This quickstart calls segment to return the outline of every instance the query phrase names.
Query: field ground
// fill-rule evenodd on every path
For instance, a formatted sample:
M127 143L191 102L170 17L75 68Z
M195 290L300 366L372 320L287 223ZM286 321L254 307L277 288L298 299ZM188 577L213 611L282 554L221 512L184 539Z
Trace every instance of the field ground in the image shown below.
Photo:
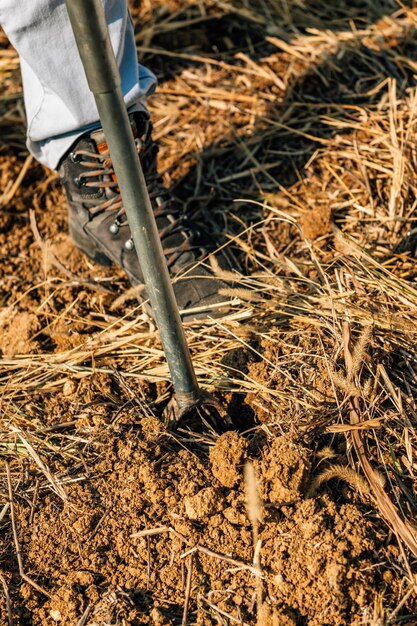
M417 5L391 0L168 0L131 2L140 59L158 74L159 90L150 102L165 180L189 211L196 211L216 233L224 233L241 266L224 277L236 306L224 319L189 324L186 330L199 378L206 389L215 393L233 421L235 429L220 436L210 428L167 428L172 389L157 334L119 269L97 267L74 248L66 232L66 206L58 177L34 162L25 150L25 123L17 55L3 35L0 41L0 286L0 373L2 424L0 434L0 621L2 626L196 625L317 626L417 624L417 402L417 271L413 230L417 224L416 78L417 62Z

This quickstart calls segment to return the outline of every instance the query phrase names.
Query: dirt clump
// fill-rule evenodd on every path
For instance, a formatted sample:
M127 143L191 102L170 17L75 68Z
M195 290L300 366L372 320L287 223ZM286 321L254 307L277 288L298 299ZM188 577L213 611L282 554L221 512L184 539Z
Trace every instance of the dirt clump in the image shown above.
M281 610L269 606L268 604L264 603L261 607L257 617L257 626L297 626L296 620L289 614Z
M221 493L216 489L212 487L206 487L193 496L186 496L184 499L184 503L186 515L190 520L200 520L213 515L221 511L225 507Z
M18 605L23 603L33 626L72 625L91 607L86 626L123 619L127 626L154 624L175 624L181 618L186 590L184 575L192 562L190 614L194 623L203 626L214 624L207 613L205 599L222 611L249 624L291 626L300 623L312 626L358 624L373 603L373 588L379 578L378 555L381 546L371 521L365 521L359 507L354 504L338 504L328 495L318 494L315 499L305 497L305 485L311 475L306 449L285 436L270 440L257 452L252 442L251 448L264 506L264 515L259 527L265 605L259 617L253 599L259 580L250 570L254 555L253 534L246 510L244 482L239 479L233 487L213 486L213 462L225 457L224 451L227 441L238 452L226 460L237 469L246 450L237 433L228 433L219 438L210 455L199 457L191 450L175 448L160 423L154 437L149 436L154 418L145 418L144 431L128 412L120 416L125 425L96 429L78 480L66 484L67 501L61 503L55 495L44 495L31 516L31 501L20 501L18 521L25 565L52 596L46 600L26 584L20 587ZM88 482L81 477L88 473Z
M34 313L23 311L15 311L12 309L6 309L2 311L0 319L0 350L4 356L9 357L17 355L24 355L36 352L37 346L37 342L32 337L39 328L39 323L37 317Z
M257 468L261 481L262 495L265 501L275 504L283 504L290 503L300 498L304 491L310 468L310 463L308 459L308 451L298 446L285 436L282 436L275 439L261 460L257 462Z
M219 437L215 445L210 450L210 454L211 470L214 476L223 486L231 488L235 486L241 476L241 468L247 447L247 442L234 431L230 431L225 433Z
M142 431L144 436L147 441L154 442L158 440L164 431L162 421L153 416L149 416L145 417L141 420L141 425Z
M306 238L312 241L319 239L320 237L324 237L331 233L331 207L327 198L325 200L325 204L318 204L302 215L300 222L303 232Z
M283 516L279 522L266 525L267 530L263 533L265 564L274 573L271 580L277 605L289 608L298 615L304 617L309 626L360 624L369 610L369 594L372 583L379 579L368 568L373 558L376 536L372 524L364 519L358 506L345 504L339 507L327 496L316 499L302 500L294 507L284 507L280 510ZM282 540L278 540L276 533L280 533ZM356 563L361 563L360 571L356 567Z

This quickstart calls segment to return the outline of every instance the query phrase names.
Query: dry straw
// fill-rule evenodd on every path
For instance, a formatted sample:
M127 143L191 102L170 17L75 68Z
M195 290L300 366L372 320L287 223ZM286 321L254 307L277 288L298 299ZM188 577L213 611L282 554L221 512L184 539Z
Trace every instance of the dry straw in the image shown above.
M416 103L412 77L417 70L415 35L417 9L391 0L337 3L326 0L247 0L168 3L143 1L137 38L141 59L156 68L161 77L160 95L150 103L161 148L161 161L167 181L189 210L200 209L218 230L224 230L242 266L232 272L236 307L226 319L187 326L187 333L198 376L206 389L245 395L273 421L262 428L308 434L326 431L331 445L348 439L348 467L325 470L366 492L366 479L374 511L397 535L399 542L417 556L417 546L412 523L417 482L417 402L417 290L414 259L400 243L413 227L417 208ZM64 484L72 476L54 475L52 460L63 458L82 468L89 449L89 433L75 431L77 412L62 424L45 415L45 399L62 392L69 379L77 386L97 373L138 389L141 380L158 384L165 402L169 375L157 333L116 269L94 270L89 262L79 262L75 268L57 251L55 221L63 226L65 209L55 176L36 167L24 151L24 118L21 89L16 87L17 54L2 41L0 60L3 90L0 99L1 145L5 181L0 212L11 230L8 215L24 215L29 205L35 208L31 231L25 231L31 248L9 258L5 277L7 315L0 315L0 393L2 416L0 447L17 476L22 458L30 458L42 493L48 489L65 498ZM13 318L30 310L38 325L28 338L30 350L12 350ZM253 466L247 466L248 515L253 528L257 569L260 510ZM183 33L213 32L225 22L229 27L219 30L219 48L197 46L200 37L189 40ZM237 368L227 356L239 347L257 363L257 368ZM11 148L18 153L18 163L7 170ZM139 411L149 411L149 397L134 405ZM45 208L54 211L55 220L45 219ZM138 6L134 2L133 17L139 21ZM29 281L25 267L34 267ZM3 523L10 509L2 508ZM218 608L217 619L227 620ZM69 341L59 343L62 333Z

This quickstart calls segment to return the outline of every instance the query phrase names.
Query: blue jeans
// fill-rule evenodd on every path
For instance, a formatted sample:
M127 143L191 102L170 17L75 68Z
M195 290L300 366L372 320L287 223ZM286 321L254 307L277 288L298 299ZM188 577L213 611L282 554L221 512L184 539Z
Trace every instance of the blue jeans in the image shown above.
M61 158L79 136L98 124L98 114L93 95L89 90L63 0L0 0L0 22L20 58L27 122L27 147L36 159L55 170ZM155 89L156 79L152 72L138 64L132 23L127 6L127 0L103 0L111 39L122 78L122 88L126 105L130 110L146 109L145 98Z

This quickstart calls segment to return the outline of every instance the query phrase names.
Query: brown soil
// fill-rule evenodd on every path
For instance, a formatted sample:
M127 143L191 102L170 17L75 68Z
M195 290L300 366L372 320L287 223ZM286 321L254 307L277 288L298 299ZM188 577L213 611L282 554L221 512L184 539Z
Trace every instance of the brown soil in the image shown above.
M196 2L188 0L130 2L142 61L153 67L160 80L159 94L150 101L165 179L187 210L198 211L210 231L229 233L240 268L229 291L238 304L229 318L185 328L200 381L219 400L233 423L229 431L205 425L199 414L173 428L170 378L154 323L143 313L121 269L95 265L74 247L67 233L66 201L57 176L34 162L8 202L0 195L0 456L0 626L384 626L417 624L417 556L383 508L359 461L367 458L389 500L414 533L417 510L417 329L416 263L410 251L394 250L415 223L416 172L414 87L417 9L392 2L271 1ZM25 128L18 60L4 36L0 35L0 187L6 196L26 161ZM364 447L353 447L352 429L358 429ZM352 406L358 409L361 425L352 420Z
M28 354L33 353L36 349L36 342L31 339L32 336L39 327L38 319L36 315L24 311L14 313L12 309L5 309L2 313L0 321L0 350L5 357L12 357L16 354Z
M37 582L50 590L51 598L47 600L25 583L20 586L20 621L42 625L75 624L90 605L88 625L121 622L127 624L176 624L181 616L186 589L187 573L192 566L190 612L192 623L204 625L214 623L205 596L221 610L231 615L240 615L244 622L263 624L304 623L314 626L363 623L370 614L374 590L391 582L390 570L378 567L378 562L386 539L371 520L363 517L363 506L353 503L342 503L327 493L314 498L306 498L306 490L311 480L310 452L284 435L271 442L252 442L247 454L247 442L235 432L223 434L210 449L210 459L174 445L168 433L152 418L138 419L137 415L123 413L113 427L96 427L89 441L89 452L79 477L85 479L66 485L67 500L61 503L55 496L45 495L31 519L31 502L20 502L18 509L19 533L23 541L26 572L36 574ZM261 529L262 597L272 599L257 615L258 579L247 569L253 558L253 537L245 506L243 465L246 454L256 459L255 467L263 502ZM136 532L155 529L154 535L135 537ZM231 566L224 557L231 557L241 563ZM197 546L203 549L189 553Z

